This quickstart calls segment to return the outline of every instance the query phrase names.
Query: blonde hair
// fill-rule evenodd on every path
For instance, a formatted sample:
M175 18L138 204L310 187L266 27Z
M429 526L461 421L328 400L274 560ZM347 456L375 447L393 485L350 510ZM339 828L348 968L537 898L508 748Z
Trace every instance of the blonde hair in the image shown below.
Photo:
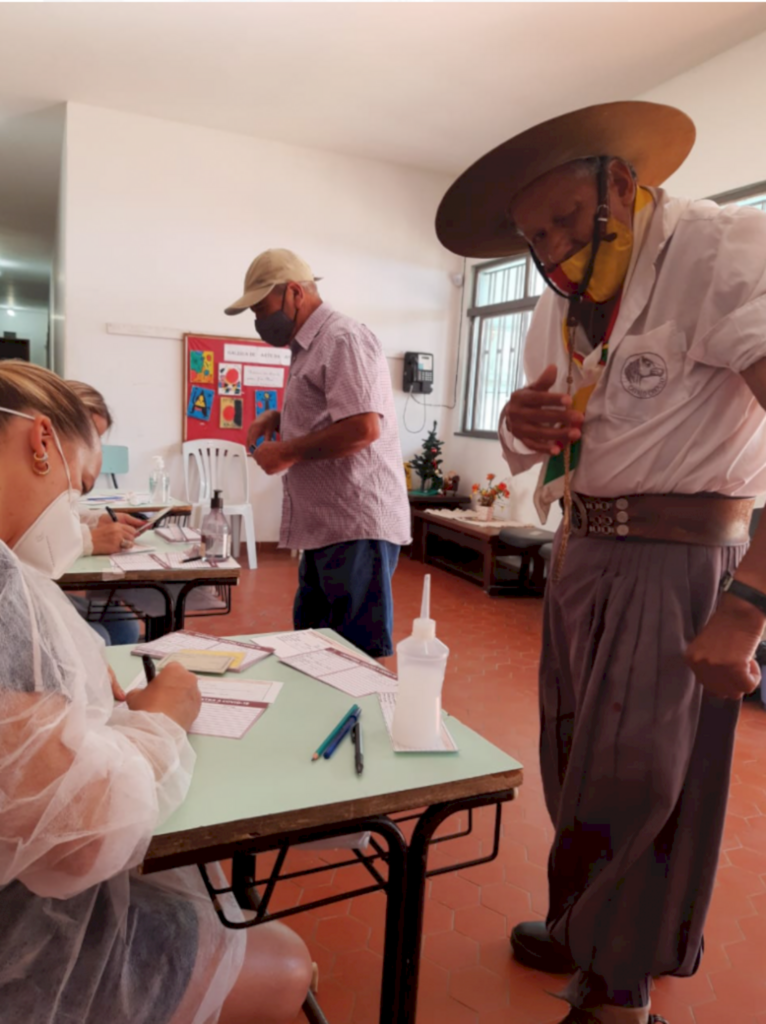
M112 427L113 419L110 411L102 394L91 386L83 382L66 379L65 384L76 394L91 414L100 416L107 423L107 429Z
M19 360L0 361L0 406L20 412L39 413L48 417L60 436L83 441L90 447L95 441L95 430L89 411L79 397L54 373L37 365ZM0 431L7 426L11 418L8 413L0 412Z

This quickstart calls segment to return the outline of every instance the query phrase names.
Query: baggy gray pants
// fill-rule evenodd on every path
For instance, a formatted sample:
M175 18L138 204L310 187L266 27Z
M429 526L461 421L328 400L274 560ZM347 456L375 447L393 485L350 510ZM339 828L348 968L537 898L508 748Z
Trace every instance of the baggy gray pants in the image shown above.
M739 701L724 701L704 692L683 660L684 647L700 632L716 605L720 578L735 567L747 546L723 548L652 542L571 537L560 582L550 581L546 595L540 676L541 764L547 806L556 830L549 861L549 928L554 938L567 946L579 970L570 991L574 1005L645 1005L648 978L665 974L690 975L696 970L701 952L703 927L712 893L724 822Z

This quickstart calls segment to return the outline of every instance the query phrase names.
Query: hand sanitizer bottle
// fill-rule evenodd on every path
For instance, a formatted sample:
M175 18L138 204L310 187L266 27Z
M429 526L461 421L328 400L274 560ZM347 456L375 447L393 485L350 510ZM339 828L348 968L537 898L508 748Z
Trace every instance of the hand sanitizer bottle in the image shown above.
M211 505L211 511L204 517L201 527L201 536L204 547L204 556L209 558L226 559L231 556L231 534L228 522L223 512L223 502L221 490L215 490Z
M413 621L412 635L397 645L398 689L392 727L392 735L396 744L413 749L439 749L441 745L441 695L449 650L436 636L436 623L430 616L430 575L425 575L424 582L421 615Z
M164 460L162 456L155 456L152 458L153 468L150 478L150 490L151 500L158 504L163 505L169 500L169 476L165 469Z

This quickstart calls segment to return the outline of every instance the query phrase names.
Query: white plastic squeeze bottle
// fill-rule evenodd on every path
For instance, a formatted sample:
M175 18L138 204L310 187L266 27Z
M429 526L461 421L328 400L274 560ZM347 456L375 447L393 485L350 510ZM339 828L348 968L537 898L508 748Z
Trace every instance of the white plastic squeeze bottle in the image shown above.
M441 695L449 650L436 636L436 623L430 616L430 575L426 575L424 580L421 615L413 621L413 634L397 645L398 690L392 727L393 738L396 744L414 749L432 749L441 745Z

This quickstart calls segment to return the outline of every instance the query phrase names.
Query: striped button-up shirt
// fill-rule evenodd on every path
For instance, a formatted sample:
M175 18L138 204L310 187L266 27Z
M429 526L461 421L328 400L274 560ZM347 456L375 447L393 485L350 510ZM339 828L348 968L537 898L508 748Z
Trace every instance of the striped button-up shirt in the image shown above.
M283 476L283 504L280 537L280 547L309 550L358 539L384 540L400 545L410 542L410 513L389 371L380 343L367 327L323 304L308 319L291 344L292 358L281 417L281 437L287 441L320 431L341 420L370 412L380 415L380 438L358 453L340 458L298 462Z

